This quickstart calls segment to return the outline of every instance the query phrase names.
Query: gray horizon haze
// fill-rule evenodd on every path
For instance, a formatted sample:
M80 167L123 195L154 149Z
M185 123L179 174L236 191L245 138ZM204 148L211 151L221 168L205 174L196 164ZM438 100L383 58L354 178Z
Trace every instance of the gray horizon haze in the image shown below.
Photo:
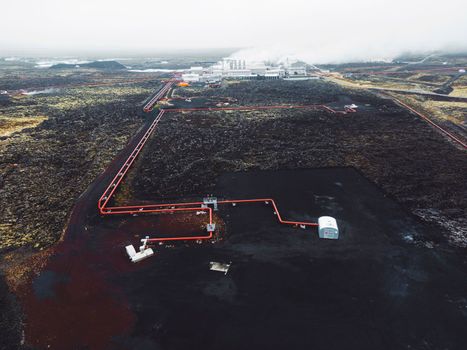
M467 51L467 2L459 0L449 0L441 2L414 0L410 1L394 0L311 1L301 0L280 1L244 0L227 1L217 0L180 0L176 2L141 0L82 0L78 2L59 0L25 1L19 2L9 1L2 5L3 14L0 26L0 56L17 55L57 56L62 55L101 55L134 56L166 51L175 52L192 52L198 50L214 50L237 51L234 56L252 60L282 60L287 57L317 64L372 60L389 60L404 52L426 52L441 50L452 52Z

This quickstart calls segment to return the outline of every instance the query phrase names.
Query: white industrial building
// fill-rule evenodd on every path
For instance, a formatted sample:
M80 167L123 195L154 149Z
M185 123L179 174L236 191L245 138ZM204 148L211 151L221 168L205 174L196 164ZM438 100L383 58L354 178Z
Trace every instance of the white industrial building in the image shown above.
M243 59L225 58L208 68L198 67L192 67L182 74L182 78L185 82L194 83L198 82L211 83L219 82L223 79L301 79L308 79L306 66L302 64L297 63L290 65L287 63L284 67L283 65L271 66L261 62L248 62Z
M206 73L199 77L201 82L212 84L210 83L217 83L221 81L222 79L222 75L218 74L210 73Z
M305 76L307 75L307 71L305 66L291 66L286 68L286 72L289 77L300 76Z
M269 66L262 62L247 62L246 60L229 58L225 58L221 61L211 67L213 71L217 72L225 78L250 79L280 79L286 77L286 70L281 66Z
M222 80L222 76L218 74L206 73L184 73L186 74L182 74L182 80L189 83L207 83L211 84L212 83L216 83Z
M191 83L195 82L199 82L200 80L200 74L194 73L184 73L186 74L182 74L182 77L183 81Z
M257 76L252 72L252 70L248 68L245 60L234 59L230 58L224 58L223 60L212 66L210 68L213 74L218 74L224 78L239 79L253 79Z
M284 77L285 77L286 72L285 71L283 68L267 68L264 73L264 77L267 79L280 79Z

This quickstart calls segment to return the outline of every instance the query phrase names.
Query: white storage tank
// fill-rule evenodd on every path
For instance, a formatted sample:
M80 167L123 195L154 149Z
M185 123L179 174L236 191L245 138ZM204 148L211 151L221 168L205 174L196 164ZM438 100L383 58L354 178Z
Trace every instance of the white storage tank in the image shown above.
M338 239L339 237L339 232L336 220L335 218L328 216L321 216L323 217L319 217L318 222L319 238L330 239Z

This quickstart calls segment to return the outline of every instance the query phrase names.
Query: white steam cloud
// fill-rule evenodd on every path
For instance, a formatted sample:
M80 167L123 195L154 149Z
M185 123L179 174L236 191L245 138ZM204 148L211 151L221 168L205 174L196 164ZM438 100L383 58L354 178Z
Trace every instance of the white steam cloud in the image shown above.
M313 63L329 63L390 59L406 51L416 52L438 50L467 50L467 0L461 0L275 0L186 0L168 1L146 0L83 0L79 1L47 0L23 0L19 1L6 1L2 6L3 16L0 25L0 56L13 55L29 50L42 52L48 56L53 52L81 54L94 52L131 55L169 52L174 49L249 48L235 54L247 59L280 60L287 57Z
M254 47L238 50L229 57L244 60L251 62L269 62L280 63L301 61L311 64L345 63L352 62L389 62L404 53L425 54L431 53L435 51L440 51L446 53L467 52L467 46L457 45L396 45L392 47L388 45L380 46L376 46L371 43L362 42L358 44L355 42L351 43L333 42L335 43L322 45L318 44L300 47L298 46L264 46Z
M281 62L299 60L312 64L356 62L363 61L389 61L404 53L423 53L436 51L455 52L467 52L467 1L448 0L443 2L422 0L356 0L342 1L329 0L320 2L313 1L297 8L291 4L292 8L303 10L296 17L287 10L287 4L283 6L284 18L269 27L272 36L259 41L254 45L234 53L231 57L253 61L266 61ZM296 20L283 25L282 21L286 21L289 15Z

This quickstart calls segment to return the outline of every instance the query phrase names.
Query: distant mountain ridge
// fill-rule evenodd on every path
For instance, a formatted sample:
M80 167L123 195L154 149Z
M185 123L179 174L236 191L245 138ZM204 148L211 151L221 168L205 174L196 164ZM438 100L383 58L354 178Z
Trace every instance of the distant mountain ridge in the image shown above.
M94 61L92 62L80 64L72 64L62 63L56 64L51 66L50 69L65 69L78 68L76 67L83 68L105 69L107 70L125 70L126 68L125 66L120 63L116 61Z

